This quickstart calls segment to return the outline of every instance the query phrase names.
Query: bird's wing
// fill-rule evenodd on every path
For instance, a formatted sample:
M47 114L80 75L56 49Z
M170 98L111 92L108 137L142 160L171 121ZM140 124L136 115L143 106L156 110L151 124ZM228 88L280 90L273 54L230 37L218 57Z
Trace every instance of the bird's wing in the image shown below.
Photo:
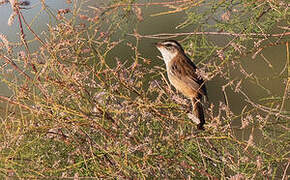
M207 91L203 80L196 72L197 67L194 64L190 59L186 57L187 58L179 58L179 60L177 61L173 61L172 65L171 66L171 73L172 73L178 78L182 81L186 83L190 86L195 90L199 92L202 96L203 95L207 96Z

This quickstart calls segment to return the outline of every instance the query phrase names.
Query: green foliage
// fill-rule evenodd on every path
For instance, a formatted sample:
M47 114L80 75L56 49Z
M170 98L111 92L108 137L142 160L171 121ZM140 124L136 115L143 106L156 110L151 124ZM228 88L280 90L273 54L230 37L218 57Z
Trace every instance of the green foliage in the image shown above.
M74 1L73 17L58 13L55 26L49 28L41 37L33 31L29 31L40 45L36 51L29 51L31 42L23 38L22 45L27 49L18 56L12 53L9 44L0 50L0 59L7 63L2 65L0 79L12 91L9 98L0 94L0 99L3 103L0 131L0 177L5 177L33 179L38 178L73 178L84 177L89 178L146 179L224 179L235 178L264 179L285 179L289 164L289 111L286 107L289 100L289 75L286 71L262 77L255 72L258 66L247 65L249 56L253 57L261 54L270 70L275 72L274 57L269 61L261 52L274 46L286 48L286 66L289 66L289 29L283 25L290 13L284 7L290 5L283 1L215 1L151 2L127 1L110 1L102 6L88 9L80 1ZM184 18L176 28L179 31L167 37L184 37L183 44L190 57L198 61L198 66L203 70L209 86L209 95L218 94L224 98L213 98L207 106L207 122L205 131L197 132L195 124L187 117L188 101L170 89L164 77L165 72L162 65L152 65L149 58L157 59L155 54L147 54L142 51L142 40L148 38L164 38L164 34L146 35L138 34L142 12L154 7L159 11L160 6L164 6L161 13L143 17L145 21L169 16L173 17L183 12ZM277 94L264 83L265 79L272 82L276 79L284 91ZM190 29L189 33L181 34L183 29ZM1 39L5 45L5 37L1 36ZM230 98L237 100L234 105ZM218 35L222 40L215 40ZM128 33L136 32L128 37ZM50 7L45 7L48 13ZM248 86L255 87L253 91ZM282 65L285 59L281 59Z

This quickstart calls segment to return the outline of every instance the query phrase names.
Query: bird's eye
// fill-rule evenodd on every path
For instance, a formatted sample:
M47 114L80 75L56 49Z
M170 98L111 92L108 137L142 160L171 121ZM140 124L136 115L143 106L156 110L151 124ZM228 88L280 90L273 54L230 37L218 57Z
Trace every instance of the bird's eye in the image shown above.
M168 50L173 51L175 49L174 46L175 45L169 44L165 44L165 48Z

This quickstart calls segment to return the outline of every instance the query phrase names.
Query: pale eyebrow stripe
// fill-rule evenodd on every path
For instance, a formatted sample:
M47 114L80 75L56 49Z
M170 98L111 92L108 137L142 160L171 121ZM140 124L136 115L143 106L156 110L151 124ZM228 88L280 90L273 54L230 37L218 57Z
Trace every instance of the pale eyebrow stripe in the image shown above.
M166 45L170 44L171 45L177 47L177 45L175 43L171 42L165 42L162 44Z

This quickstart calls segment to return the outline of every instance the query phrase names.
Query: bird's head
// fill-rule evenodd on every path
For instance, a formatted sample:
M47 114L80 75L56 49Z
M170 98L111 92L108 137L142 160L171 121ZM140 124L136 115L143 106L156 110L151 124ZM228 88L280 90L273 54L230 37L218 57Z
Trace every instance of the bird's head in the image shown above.
M166 64L167 64L175 57L180 53L184 54L184 51L182 47L177 41L173 40L164 40L166 41L159 42L154 45L157 47L157 48L161 53Z

